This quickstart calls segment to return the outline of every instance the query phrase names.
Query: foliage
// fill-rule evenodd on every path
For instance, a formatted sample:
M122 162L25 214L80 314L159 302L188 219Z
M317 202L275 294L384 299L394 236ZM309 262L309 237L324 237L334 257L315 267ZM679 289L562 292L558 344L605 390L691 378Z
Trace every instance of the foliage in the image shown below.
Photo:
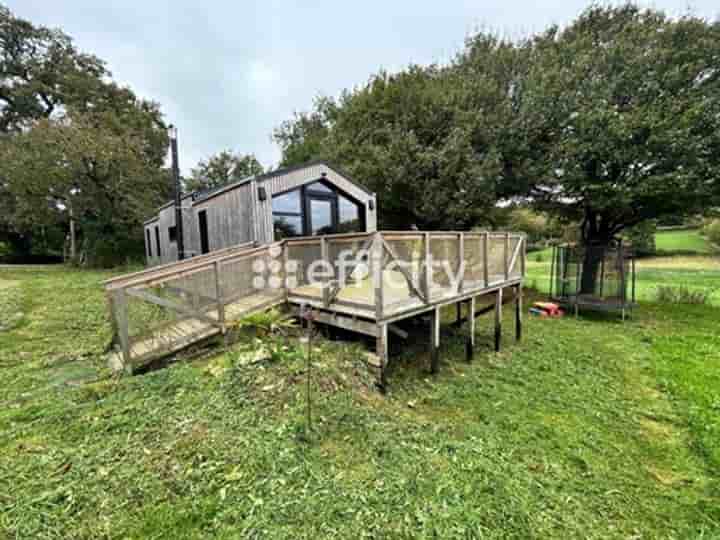
M720 194L718 185L720 154L720 70L716 69L720 46L720 25L690 16L675 18L628 4L618 7L593 6L562 30L555 26L526 40L510 42L482 32L468 40L465 49L447 66L409 67L392 75L382 72L372 77L366 85L344 93L338 100L320 99L310 113L298 115L275 131L286 163L318 156L336 161L354 177L378 193L381 227L460 228L495 224L496 200L518 198L561 217L564 223L579 223L584 242L605 244L628 228L650 219L684 216L704 211Z
M454 332L443 325L441 373L429 378L424 340L405 342L401 356L393 355L388 396L371 391L362 362L364 345L316 340L313 388L317 438L311 446L297 440L305 409L304 360L258 364L208 374L206 366L223 358L178 363L139 377L108 378L102 352L109 337L104 297L98 282L111 276L107 271L0 271L0 283L11 282L23 313L21 325L0 333L0 365L7 383L1 390L0 484L12 487L12 494L1 497L0 535L24 538L191 538L257 536L269 538L420 537L455 538L514 538L543 537L626 538L634 536L692 538L718 536L717 468L720 464L720 413L716 405L720 366L710 360L720 352L716 307L644 304L635 319L622 325L613 318L526 319L526 341L516 346L506 337L502 354L491 353L491 321L478 319L478 352L472 365L464 362L465 327ZM507 309L505 326L512 329L512 310Z
M165 198L168 184L162 167L168 141L158 105L135 97L133 92L114 83L102 60L77 50L69 36L16 17L6 7L0 6L0 174L0 237L17 253L62 252L63 239L68 230L72 210L81 235L83 248L90 262L115 265L121 257L143 251L139 224L152 207Z
M656 222L652 220L648 220L625 230L625 236L632 246L634 252L638 255L643 256L654 255L656 252L656 244L655 239L657 228Z
M142 232L138 225L165 197L169 183L161 168L166 138L157 109L142 102L134 103L134 97L127 96L131 101L124 110L86 113L71 111L56 119L39 119L32 128L8 138L0 146L0 176L6 179L1 192L5 218L19 231L32 230L40 226L66 226L72 216L82 234L82 245L91 263L102 265L118 264L120 257L131 256L134 250L142 254Z
M685 215L703 210L720 193L717 182L720 159L720 71L716 68L720 49L720 26L689 15L674 19L658 11L642 9L630 4L619 7L592 7L564 29L554 27L533 39L531 67L523 84L520 114L529 127L527 137L545 148L539 164L544 171L529 184L529 192L540 207L582 221L583 240L588 243L604 243L628 227L666 215ZM526 188L520 184L520 192L526 193Z
M206 160L200 161L196 167L191 170L190 177L185 180L185 190L190 191L198 191L214 189L248 177L262 174L264 170L253 154L241 155L226 150L212 156Z
M659 285L657 291L657 301L661 303L680 304L707 304L715 291L711 289L692 289L687 286L677 286Z

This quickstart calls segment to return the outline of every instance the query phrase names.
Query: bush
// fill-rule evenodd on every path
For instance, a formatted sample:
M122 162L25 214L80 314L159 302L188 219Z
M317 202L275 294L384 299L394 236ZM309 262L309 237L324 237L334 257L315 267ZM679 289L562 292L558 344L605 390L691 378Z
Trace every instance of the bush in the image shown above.
M706 224L702 230L703 233L712 244L720 245L720 219L713 219Z
M656 254L655 234L657 229L657 225L655 221L649 220L628 229L624 235L631 244L636 254L642 256L647 256Z
M703 305L709 303L711 297L714 291L711 289L692 289L686 286L674 286L660 285L657 289L657 301L662 303L681 304L690 304Z

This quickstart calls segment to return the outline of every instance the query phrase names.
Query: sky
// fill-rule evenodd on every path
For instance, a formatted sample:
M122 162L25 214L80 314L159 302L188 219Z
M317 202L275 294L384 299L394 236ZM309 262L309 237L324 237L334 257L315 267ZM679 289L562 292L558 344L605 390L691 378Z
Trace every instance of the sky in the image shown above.
M167 122L177 126L181 169L186 174L198 161L222 150L255 154L265 167L278 165L281 152L271 138L272 131L295 112L309 110L316 95L337 96L344 89L363 84L380 69L397 71L411 63L445 63L461 50L466 37L479 29L490 30L515 38L541 31L551 24L567 24L589 4L584 0L507 0L490 2L477 0L363 0L349 1L303 0L231 0L202 2L149 0L0 0L18 16L44 26L59 27L73 38L79 48L105 60L115 80L132 88L138 96L159 102ZM643 5L663 9L674 15L690 12L713 20L720 16L718 0L658 0Z

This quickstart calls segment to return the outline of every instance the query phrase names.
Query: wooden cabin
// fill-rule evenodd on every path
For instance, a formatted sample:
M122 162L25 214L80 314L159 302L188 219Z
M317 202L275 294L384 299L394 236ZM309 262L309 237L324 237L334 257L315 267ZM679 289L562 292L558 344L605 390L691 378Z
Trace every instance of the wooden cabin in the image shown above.
M183 233L186 258L249 242L263 245L289 237L351 232L374 232L377 226L376 207L376 196L335 167L323 161L316 161L299 166L275 170L269 173L244 179L212 190L187 194L182 197ZM151 266L177 261L177 234L174 203L171 201L159 208L157 215L143 224L147 262Z

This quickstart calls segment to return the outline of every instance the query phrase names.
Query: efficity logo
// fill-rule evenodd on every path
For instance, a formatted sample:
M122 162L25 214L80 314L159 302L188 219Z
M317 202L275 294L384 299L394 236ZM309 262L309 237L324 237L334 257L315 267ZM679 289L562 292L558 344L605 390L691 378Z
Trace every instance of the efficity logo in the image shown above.
M428 259L429 270L425 275L425 264L420 265L409 261L388 260L384 255L376 262L372 260L371 250L345 250L340 252L332 262L321 259L315 259L308 264L304 261L291 259L283 260L281 246L272 246L269 250L269 254L255 259L252 264L253 278L253 287L260 290L265 289L297 288L300 284L319 287L325 287L332 283L340 284L344 287L364 287L369 281L379 283L381 274L383 287L398 288L407 287L407 277L417 284L426 275L432 286L437 278L451 286L460 282L464 267L464 261L459 267L447 260ZM444 278L439 276L444 273Z

